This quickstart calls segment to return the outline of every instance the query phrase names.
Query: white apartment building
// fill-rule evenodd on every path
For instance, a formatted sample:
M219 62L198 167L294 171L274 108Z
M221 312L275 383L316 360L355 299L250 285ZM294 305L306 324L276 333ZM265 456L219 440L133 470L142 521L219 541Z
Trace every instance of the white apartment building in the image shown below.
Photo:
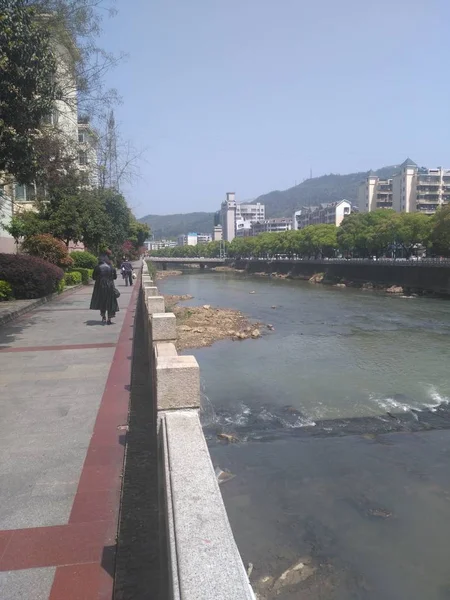
M252 224L252 235L257 235L261 233L270 233L286 231L291 230L293 221L291 218L273 218L271 219L266 219L262 221L258 222Z
M400 171L390 180L381 180L374 173L370 173L366 180L359 185L358 198L360 212L369 212L381 208L391 208L398 212L420 212L431 215L441 206L450 202L450 170L439 167L434 169L421 168L408 158L400 167Z
M241 218L237 218L236 221L236 237L248 237L252 235L252 224L258 221L255 221L245 220Z
M159 241L152 240L148 240L144 242L144 245L148 251L158 250L169 247L173 247L177 246L177 242L172 240L157 240Z
M177 243L178 246L193 246L197 245L198 235L199 234L191 232L186 235L187 234L185 234L178 236Z
M226 195L226 200L222 203L221 208L221 219L223 239L226 241L231 242L236 235L236 216L237 206L234 192L228 192Z
M213 241L221 241L223 240L223 236L222 225L218 224L214 226L213 235Z
M197 235L197 244L206 244L212 242L212 235L210 234L200 233L198 234Z
M183 246L187 245L190 246L194 246L198 244L206 244L212 242L212 235L203 233L194 233L192 232L185 235L178 236L178 241L177 246Z
M251 204L249 203L237 203L236 210L236 221L242 220L243 221L249 221L250 223L254 223L260 221L265 220L265 205L260 203Z
M331 203L325 203L315 206L304 207L294 213L293 220L293 229L296 230L302 229L310 225L325 224L332 224L339 227L344 218L352 212L352 208L351 203L347 200L343 199L342 201Z

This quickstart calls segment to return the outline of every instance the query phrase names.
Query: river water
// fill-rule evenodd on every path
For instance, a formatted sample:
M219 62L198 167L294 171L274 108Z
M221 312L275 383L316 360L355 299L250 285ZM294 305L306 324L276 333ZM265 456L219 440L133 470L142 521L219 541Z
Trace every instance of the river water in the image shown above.
M252 562L251 581L260 599L353 600L450 600L450 569L447 562L450 550L450 301L399 297L350 289L340 289L285 280L246 277L232 274L191 271L181 276L159 282L161 291L168 294L191 294L195 298L186 304L206 304L238 309L254 320L275 326L258 340L216 342L212 347L187 351L197 357L201 370L203 394L202 418L214 465L236 476L221 487L233 531L246 566ZM225 444L216 438L219 431L236 435L240 443Z

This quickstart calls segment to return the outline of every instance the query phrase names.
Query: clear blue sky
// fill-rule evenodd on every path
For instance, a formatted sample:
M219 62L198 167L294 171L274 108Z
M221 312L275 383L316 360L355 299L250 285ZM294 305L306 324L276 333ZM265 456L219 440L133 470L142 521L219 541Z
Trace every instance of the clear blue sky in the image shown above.
M147 147L146 160L141 166L142 178L129 191L129 200L137 215L216 210L227 191L235 191L239 200L250 199L275 189L287 189L308 176L311 168L314 176L330 172L347 173L402 162L408 155L421 165L450 167L450 0L195 0L117 0L118 17L105 21L101 43L110 50L125 51L130 58L108 76L109 84L116 87L124 100L115 112L125 135L138 147Z

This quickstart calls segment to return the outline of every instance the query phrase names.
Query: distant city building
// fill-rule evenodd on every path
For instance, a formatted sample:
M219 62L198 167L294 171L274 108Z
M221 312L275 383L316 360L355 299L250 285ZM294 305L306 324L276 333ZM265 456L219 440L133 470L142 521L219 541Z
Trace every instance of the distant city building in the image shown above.
M238 220L247 221L253 223L260 221L265 220L265 205L260 203L250 204L252 203L237 203L236 208L236 222L240 221Z
M210 234L200 233L198 234L197 235L197 244L206 244L212 242L212 235Z
M194 246L198 244L205 244L211 242L212 238L211 234L200 234L191 232L186 235L182 235L178 237L178 246L183 246L187 245L190 246Z
M236 213L237 207L235 199L235 192L228 192L226 195L226 200L222 203L221 208L221 219L223 239L226 241L231 242L234 238L236 234Z
M173 247L177 246L177 242L172 240L159 240L157 241L153 240L149 240L144 242L144 246L146 247L148 251L154 251L169 247Z
M222 225L218 224L217 223L214 227L213 236L213 241L221 241L223 240L223 236Z
M439 167L434 169L421 168L408 158L400 167L399 173L389 180L381 180L371 171L366 180L360 184L358 192L358 204L361 212L369 212L381 208L391 208L398 212L420 212L433 215L439 207L450 202L450 170Z
M293 222L293 229L297 230L302 229L310 225L325 224L332 224L338 226L341 224L343 219L352 212L352 207L350 202L344 199L338 202L321 204L318 206L314 206L304 207L294 213Z
M261 222L265 222L265 205L260 203L236 203L235 194L230 192L226 194L226 200L221 204L221 209L214 217L214 240L224 240L230 242L236 237L245 237L253 235L252 225ZM221 224L221 232L216 228Z
M252 226L255 221L253 222L249 220L245 220L241 218L237 219L236 220L236 237L247 237L252 236Z
M291 218L274 218L270 219L266 219L252 224L252 235L257 235L261 233L267 233L287 231L292 229L292 225L293 221Z

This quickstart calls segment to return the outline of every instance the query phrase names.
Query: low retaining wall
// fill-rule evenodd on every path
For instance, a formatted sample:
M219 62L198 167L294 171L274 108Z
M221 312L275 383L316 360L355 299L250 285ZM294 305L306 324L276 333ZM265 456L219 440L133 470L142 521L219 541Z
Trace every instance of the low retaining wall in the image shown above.
M325 273L325 282L350 282L361 285L368 282L383 286L397 285L411 291L422 292L430 292L439 294L450 295L450 266L430 263L392 263L369 261L276 261L243 260L234 262L237 269L244 269L250 273L277 273L300 278L308 278L317 273Z
M161 550L167 557L170 600L254 600L254 596L232 533L217 480L199 419L200 397L200 377L199 366L194 356L179 356L175 347L176 335L176 321L174 313L165 313L164 297L160 296L149 275L146 262L144 262L141 283L141 297L151 370L153 397L158 413L158 436L160 480L162 486L160 511L166 516L162 521L166 530L161 537L167 539L167 547Z

